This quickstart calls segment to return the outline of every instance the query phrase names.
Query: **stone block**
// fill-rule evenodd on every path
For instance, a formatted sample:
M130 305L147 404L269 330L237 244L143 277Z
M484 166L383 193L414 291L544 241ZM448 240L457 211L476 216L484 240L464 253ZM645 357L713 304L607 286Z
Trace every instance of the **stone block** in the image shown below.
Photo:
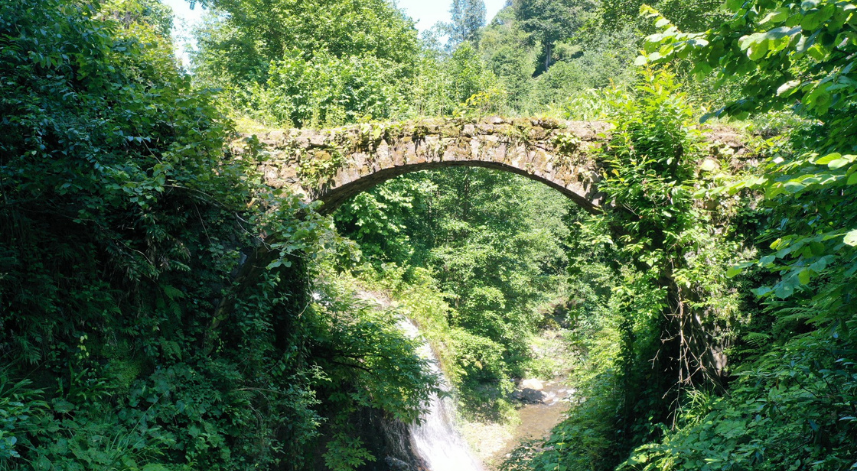
M491 160L495 162L502 162L505 160L507 152L507 143L498 143L493 150L493 155Z
M477 131L473 135L479 134L483 134L487 135L489 134L493 134L501 129L491 124L480 124L475 126Z
M318 147L324 146L327 142L327 136L321 133L317 132L312 132L314 133L309 134L308 139L310 145Z

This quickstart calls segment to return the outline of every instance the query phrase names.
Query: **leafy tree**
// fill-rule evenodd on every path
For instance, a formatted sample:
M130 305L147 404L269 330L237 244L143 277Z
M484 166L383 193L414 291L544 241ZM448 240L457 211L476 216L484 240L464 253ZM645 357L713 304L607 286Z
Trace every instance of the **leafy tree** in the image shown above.
M271 61L266 83L249 85L249 95L242 105L248 108L246 114L273 125L295 127L311 126L315 127L334 126L372 119L382 119L401 114L398 110L401 104L397 97L404 91L400 79L402 68L397 64L370 56L362 57L354 56L340 59L325 53L319 53L307 60L300 51L295 50L279 60Z
M213 10L195 33L199 49L192 57L196 83L222 88L226 106L233 114L246 115L267 124L282 126L331 126L371 119L387 119L400 116L409 103L398 96L411 88L420 55L414 23L386 0L373 0L361 3L344 0L321 0L310 2L290 0L250 1L217 0L204 4Z
M113 469L144 470L301 469L313 460L322 421L344 423L353 409L372 406L405 421L416 417L433 384L413 350L414 345L393 329L391 316L346 305L312 304L309 289L321 239L332 238L327 224L297 197L266 189L254 175L254 139L246 140L247 152L237 159L227 145L235 138L231 123L218 112L213 94L198 90L178 67L168 38L164 10L152 2L114 1L101 4L53 0L0 1L0 110L5 131L0 137L0 370L0 469ZM346 440L327 452L366 456L357 443Z
M356 2L341 0L277 0L272 2L267 0L213 0L200 3L213 10L206 23L197 33L199 53L193 57L194 67L200 77L218 84L236 84L250 81L263 82L267 79L267 66L272 61L287 59L297 49L306 59L323 52L339 59L368 56L398 64L412 64L417 55L417 35L412 21L385 0L371 0L367 2Z
M398 178L381 185L369 192L359 194L337 211L334 215L338 231L347 235L359 244L362 254L374 262L391 262L403 265L422 265L429 249L434 241L430 236L432 229L426 216L433 213L432 196L437 193L437 185L425 174L417 174L404 178Z
M520 28L514 18L514 11L510 8L505 8L500 11L491 24L482 30L479 46L479 51L487 69L497 76L507 93L509 105L516 110L524 109L527 104L527 96L532 84L532 77L535 71L538 52L533 50L530 45L529 35Z
M650 32L651 25L641 20L638 13L642 5L647 4L667 14L680 27L695 30L704 29L726 19L722 12L723 2L718 0L659 0L652 2L646 2L642 0L602 0L600 7L600 25L621 24L633 24L638 29Z
M699 135L691 123L692 113L672 74L644 71L632 92L614 88L606 95L610 105L608 115L614 128L601 156L607 168L599 185L613 206L602 215L585 225L587 233L597 242L614 244L606 252L614 258L612 288L606 300L606 316L588 333L593 338L581 343L591 346L581 372L574 374L582 401L571 410L568 419L555 428L542 453L536 455L530 469L610 470L623 461L635 447L656 439L672 426L672 420L685 397L698 389L708 391L720 383L714 357L720 340L714 335L734 318L737 304L724 271L711 270L711 266L724 268L734 261L738 242L728 238L733 229L728 221L698 207L694 200L717 182L709 170L695 168L699 157Z
M405 266L429 268L437 288L444 293L451 308L447 321L452 330L449 337L461 382L462 398L468 412L495 418L501 412L509 377L522 374L529 356L525 333L534 331L541 317L537 309L554 298L562 289L567 260L562 245L568 231L562 220L568 210L566 198L541 184L503 173L476 168L462 168L408 175L386 183L339 209L336 216L339 227L362 246L363 252L376 260L399 263Z
M553 62L553 53L557 42L569 38L580 26L581 13L591 10L594 5L586 0L514 0L513 5L516 19L521 29L531 34L531 40L540 42L542 47L541 62L543 66L538 72L546 72Z
M475 48L469 43L464 43L454 51L447 65L452 83L451 97L459 103L464 103L469 98L478 93L490 88L495 79L492 75L484 70L484 66Z
M451 26L451 35L450 40L453 45L456 45L466 41L477 43L479 38L480 29L484 27L486 19L486 10L483 0L453 0L450 12L452 21Z
M523 109L530 113L535 113L540 109L573 99L589 90L598 90L607 88L612 84L620 85L633 83L636 72L632 66L638 51L636 47L636 33L632 28L628 27L623 29L609 32L604 32L586 39L585 46L573 46L573 49L581 49L576 53L571 54L559 61L546 72L531 81L531 90L525 101L526 105ZM559 43L563 47L566 43Z
M773 322L769 329L747 332L747 344L756 344L755 355L746 360L731 397L704 402L695 411L697 418L663 441L639 449L626 466L641 469L733 469L737 466L758 469L814 468L821 469L846 469L857 460L853 446L855 389L853 357L855 350L855 286L852 278L857 269L857 222L854 218L856 176L854 135L855 86L853 64L855 17L853 5L834 2L807 2L801 3L749 1L728 3L732 18L705 33L684 33L652 9L645 9L663 32L649 37L643 61L660 62L689 56L701 75L714 71L720 81L741 79L743 97L713 113L720 116L737 116L786 108L808 121L785 137L768 141L764 147L769 156L760 175L731 187L732 192L751 187L763 196L760 206L767 220L762 239L771 243L760 251L758 262L744 264L731 271L732 276L753 265L775 277L773 282L754 291L766 301ZM685 454L691 444L700 452Z
M675 29L649 38L649 52L662 43L668 45L662 55L648 54L648 61L668 60L675 54L691 54L698 59L697 71L701 73L715 70L721 81L736 75L748 76L742 90L744 97L717 111L715 115L736 115L790 107L798 114L815 120L816 124L796 131L788 145L775 145L763 176L736 185L732 190L749 187L764 191L766 206L773 217L783 217L779 226L769 228L765 238L773 241L770 246L775 252L760 259L759 264L780 274L781 278L772 287L759 289L758 295L786 299L795 296L802 299L817 290L825 296L824 304L817 298L809 302L824 314L813 322L820 327L844 321L851 311L842 309L854 295L852 287L839 284L857 271L854 227L857 223L850 211L855 203L856 157L847 153L855 151L852 137L857 133L852 117L857 87L849 56L856 47L849 38L854 34L855 13L844 5L829 3L796 5L784 4L731 4L734 18L715 31L704 33L682 33ZM725 52L723 58L713 59L713 50ZM662 25L669 21L659 16Z
M400 117L427 116L458 116L476 111L483 115L489 112L498 113L497 109L502 108L505 103L505 90L501 88L496 76L486 68L473 44L467 42L461 44L451 55L435 50L425 50L420 58L415 76L412 81L401 82L401 92L396 99L402 107ZM486 111L481 108L487 108L493 111Z

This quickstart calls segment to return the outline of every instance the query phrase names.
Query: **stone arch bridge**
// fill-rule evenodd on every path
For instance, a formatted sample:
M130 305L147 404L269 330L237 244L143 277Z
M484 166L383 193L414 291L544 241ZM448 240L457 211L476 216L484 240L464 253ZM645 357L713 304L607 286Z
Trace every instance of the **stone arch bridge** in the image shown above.
M292 130L272 131L258 135L260 155L259 169L267 185L304 194L308 200L324 202L320 212L329 213L353 196L397 176L419 170L458 166L476 166L513 172L544 183L566 195L590 212L597 212L603 199L596 186L602 176L600 163L595 159L593 150L606 142L609 126L600 122L581 122L534 118L509 119L491 117L479 120L449 119L422 120L399 123L354 125L326 130ZM743 153L743 145L736 134L722 131L708 135L712 155Z
M513 172L541 182L560 191L590 212L599 212L604 197L598 190L598 182L602 178L603 166L593 151L607 141L608 124L597 122L577 122L535 118L508 119L493 117L479 120L447 119L422 120L399 123L355 125L326 130L289 130L271 131L235 142L234 151L245 156L252 155L248 150L254 149L258 158L258 168L267 185L305 195L306 200L323 202L320 212L329 214L351 197L387 180L413 171L456 166L477 166ZM226 320L236 301L281 253L262 242L247 252L232 288L218 304L209 332L215 332L219 324ZM746 152L740 136L730 130L718 129L708 131L709 156L698 162L704 166L707 159L729 158L733 167L745 165L739 157ZM205 339L205 351L210 352L214 345L213 336Z

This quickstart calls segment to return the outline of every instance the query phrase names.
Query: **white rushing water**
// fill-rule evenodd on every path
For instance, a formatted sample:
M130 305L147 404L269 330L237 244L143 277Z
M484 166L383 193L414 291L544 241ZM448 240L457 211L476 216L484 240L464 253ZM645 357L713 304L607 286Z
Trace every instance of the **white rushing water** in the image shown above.
M425 463L428 471L482 471L483 467L473 454L465 441L454 427L454 407L451 398L442 398L437 395L433 395L428 409L421 418L421 424L412 424L410 428L411 440L416 452ZM450 387L438 365L437 360L428 344L423 343L419 352L422 356L431 360L430 369L441 378L441 388L448 393ZM398 326L412 338L419 338L419 332L416 326L408 320L402 319Z

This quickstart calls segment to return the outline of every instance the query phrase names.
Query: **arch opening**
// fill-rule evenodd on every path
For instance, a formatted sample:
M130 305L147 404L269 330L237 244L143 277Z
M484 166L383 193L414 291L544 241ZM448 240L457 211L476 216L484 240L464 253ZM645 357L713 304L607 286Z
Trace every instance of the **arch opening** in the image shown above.
M459 167L470 167L481 168L517 174L546 185L572 200L588 212L594 213L598 211L600 200L599 195L587 197L584 191L570 189L533 173L529 173L516 167L496 162L470 161L452 161L450 162L428 162L384 169L374 172L370 178L361 178L356 180L320 193L316 199L324 204L320 211L324 214L332 213L348 200L361 193L402 175L427 170L435 170Z

